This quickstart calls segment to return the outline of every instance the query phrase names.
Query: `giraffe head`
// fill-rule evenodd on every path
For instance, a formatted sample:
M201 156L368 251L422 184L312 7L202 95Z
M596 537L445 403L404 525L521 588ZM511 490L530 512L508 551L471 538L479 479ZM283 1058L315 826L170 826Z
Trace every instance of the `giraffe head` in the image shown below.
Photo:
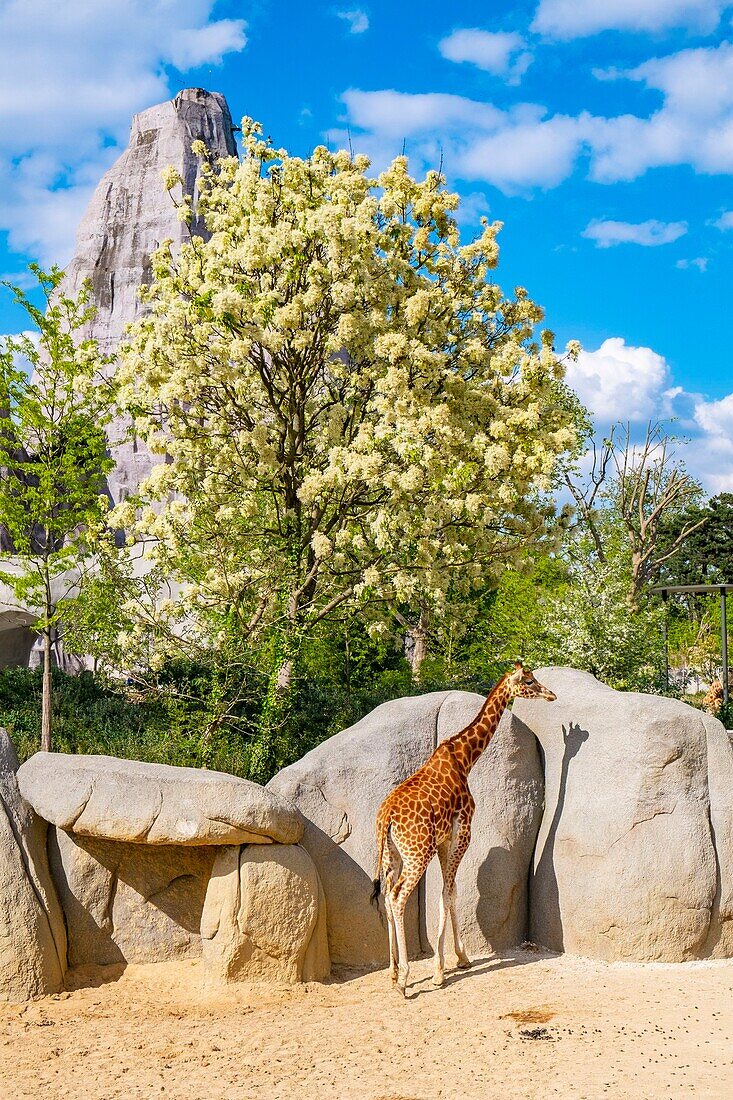
M545 687L537 681L532 670L524 666L522 661L517 660L513 669L508 675L507 681L510 687L511 697L532 698L544 699L548 701L554 701L557 697L552 691Z

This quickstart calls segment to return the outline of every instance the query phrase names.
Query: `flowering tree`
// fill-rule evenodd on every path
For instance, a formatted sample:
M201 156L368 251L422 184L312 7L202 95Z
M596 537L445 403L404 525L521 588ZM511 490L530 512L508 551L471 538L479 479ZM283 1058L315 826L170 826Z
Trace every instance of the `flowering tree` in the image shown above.
M150 508L131 501L117 510L116 521L148 544L154 568L183 582L182 602L167 606L171 616L185 613L189 631L211 631L213 622L235 624L244 638L268 629L277 636L273 691L288 689L300 639L315 625L354 601L370 606L372 629L383 629L392 614L440 614L448 595L468 591L546 529L539 493L552 484L559 457L576 442L575 408L548 333L535 343L533 333L543 314L520 287L508 299L493 280L499 225L484 222L478 240L461 245L453 213L459 203L436 171L417 182L400 156L376 181L368 176L368 159L319 147L308 159L295 158L263 141L259 125L243 120L244 157L211 164L201 143L193 147L203 160L198 214L204 217L209 239L194 237L175 255L166 242L153 257L153 283L142 292L150 312L131 331L118 376L138 432L164 459L142 489ZM181 179L170 169L165 183L175 195ZM179 200L182 218L192 218L191 200Z

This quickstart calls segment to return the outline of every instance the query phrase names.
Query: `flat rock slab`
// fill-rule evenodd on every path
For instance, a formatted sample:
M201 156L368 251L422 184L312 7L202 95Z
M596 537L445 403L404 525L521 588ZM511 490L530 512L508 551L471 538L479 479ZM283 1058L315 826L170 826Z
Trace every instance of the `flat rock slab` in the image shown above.
M303 818L287 799L252 782L222 773L99 756L81 756L53 753L37 753L17 771L21 794L42 819L71 834L142 844L167 845L209 845L261 843L296 844L303 835Z

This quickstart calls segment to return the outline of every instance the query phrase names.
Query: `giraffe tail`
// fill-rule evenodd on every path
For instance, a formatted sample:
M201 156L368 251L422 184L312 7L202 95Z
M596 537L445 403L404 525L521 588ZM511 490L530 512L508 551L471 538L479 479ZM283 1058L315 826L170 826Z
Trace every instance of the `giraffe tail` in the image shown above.
M376 876L372 883L373 889L370 898L370 904L374 905L379 909L379 899L381 892L381 881L383 870L383 863L384 849L390 826L389 818L385 815L383 818L380 814L377 825L377 861Z

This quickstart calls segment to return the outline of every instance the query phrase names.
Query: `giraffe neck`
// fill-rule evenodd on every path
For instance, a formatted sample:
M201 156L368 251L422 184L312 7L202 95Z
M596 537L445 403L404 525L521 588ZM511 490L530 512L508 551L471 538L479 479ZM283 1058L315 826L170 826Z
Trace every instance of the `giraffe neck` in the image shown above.
M511 697L511 691L509 683L509 673L499 680L485 701L474 721L462 731L451 739L456 751L456 756L463 764L467 773L472 768L487 747L497 728L502 715Z

